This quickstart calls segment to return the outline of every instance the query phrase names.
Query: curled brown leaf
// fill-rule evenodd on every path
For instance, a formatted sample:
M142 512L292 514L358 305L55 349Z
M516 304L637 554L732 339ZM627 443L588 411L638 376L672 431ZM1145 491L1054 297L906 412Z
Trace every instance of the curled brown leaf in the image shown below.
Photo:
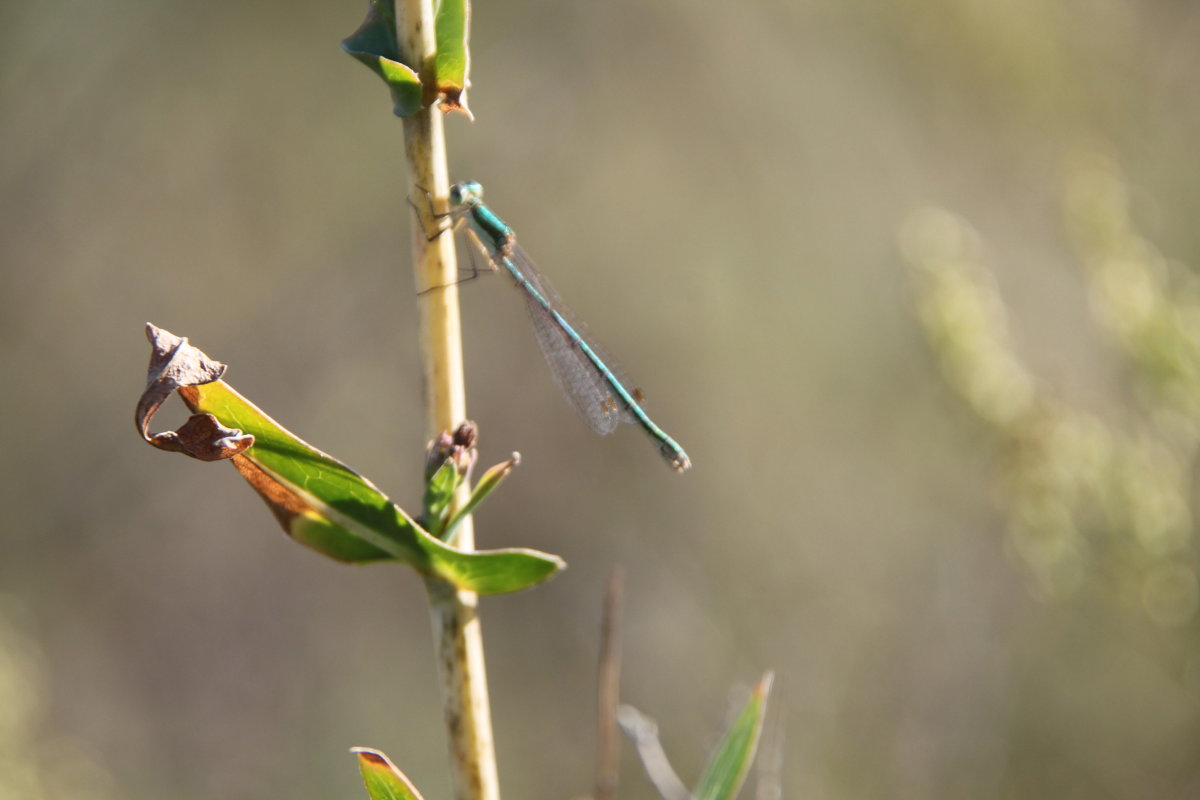
M242 452L253 444L255 438L238 430L225 427L209 414L192 415L178 430L149 434L150 419L172 392L190 386L201 385L219 380L226 368L183 339L147 322L146 334L152 346L146 386L137 404L135 423L143 439L153 446L169 452L180 452L203 461L214 461L229 458Z

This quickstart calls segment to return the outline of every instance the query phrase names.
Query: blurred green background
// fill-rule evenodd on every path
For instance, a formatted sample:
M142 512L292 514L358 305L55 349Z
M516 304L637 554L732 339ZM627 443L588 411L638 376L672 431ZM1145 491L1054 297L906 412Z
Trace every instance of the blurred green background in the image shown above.
M594 668L601 589L613 564L627 568L624 697L659 721L668 751L685 777L695 776L728 708L729 688L777 669L786 798L1193 798L1200 795L1200 639L1198 635L1195 439L1200 400L1200 158L1200 8L1186 0L809 0L479 3L473 19L473 123L447 119L452 176L477 179L565 298L647 392L650 412L685 445L696 467L674 476L633 428L599 440L574 417L547 375L514 290L498 277L463 286L470 415L481 424L484 464L521 450L523 466L477 517L480 546L528 545L565 556L571 569L543 588L483 604L502 785L509 798L570 798L590 791ZM423 589L406 569L340 567L290 543L231 469L164 455L140 443L131 423L148 355L141 324L151 319L230 365L227 380L291 429L360 470L404 504L416 504L423 444L401 132L382 85L336 46L360 22L365 2L68 2L0 5L0 172L5 480L0 592L0 798L359 798L350 745L384 748L432 799L450 795ZM627 752L624 797L653 797ZM158 418L158 429L183 419L177 406Z

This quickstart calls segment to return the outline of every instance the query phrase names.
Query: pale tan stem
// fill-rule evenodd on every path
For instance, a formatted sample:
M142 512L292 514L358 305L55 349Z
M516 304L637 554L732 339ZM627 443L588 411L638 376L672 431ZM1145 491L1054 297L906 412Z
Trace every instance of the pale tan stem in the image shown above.
M601 627L600 652L597 686L598 732L596 775L593 800L615 800L619 779L619 740L617 722L617 710L620 699L621 644L623 603L623 570L617 566L610 574L605 594Z
M434 215L447 211L448 176L441 110L428 106L413 117L404 120L405 146L411 184L409 195L418 211L413 215L414 271L418 302L420 348L424 379L427 437L432 439L443 431L452 431L466 418L466 409L454 239L453 235L428 236L440 228ZM449 738L456 800L500 800L481 632L477 611L478 596L430 577L427 586ZM427 64L435 51L432 0L405 0L397 4L397 36L412 64ZM455 545L466 550L474 547L473 520L466 518L459 527ZM456 502L466 502L468 487L463 485ZM418 70L427 86L430 76L426 68Z

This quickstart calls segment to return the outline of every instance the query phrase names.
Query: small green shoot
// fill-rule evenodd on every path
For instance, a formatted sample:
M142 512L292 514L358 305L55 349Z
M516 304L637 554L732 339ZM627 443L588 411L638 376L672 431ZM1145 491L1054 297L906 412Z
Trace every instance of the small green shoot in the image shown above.
M351 750L357 757L359 768L370 800L423 800L422 796L412 783L383 752L370 748L356 747Z
M740 789L754 757L761 734L767 706L767 700L773 680L773 673L768 672L755 688L745 706L730 726L719 743L692 793L695 800L733 800Z
M459 472L453 460L447 458L427 482L423 502L424 511L422 522L427 531L433 536L444 541L443 529L455 494L464 477Z
M466 504L455 512L453 516L445 526L441 538L448 542L453 542L457 527L461 521L473 511L515 468L520 463L520 457L518 453L514 453L511 458L494 466L487 470L473 490L471 495Z

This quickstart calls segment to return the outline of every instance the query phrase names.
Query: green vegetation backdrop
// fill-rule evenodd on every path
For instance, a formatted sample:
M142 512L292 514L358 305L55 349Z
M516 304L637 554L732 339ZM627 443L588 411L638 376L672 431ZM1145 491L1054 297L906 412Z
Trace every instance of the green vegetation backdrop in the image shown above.
M502 784L509 797L554 800L587 792L592 754L592 691L601 588L613 563L627 566L625 698L656 718L680 770L695 774L704 757L702 733L719 729L728 685L776 668L788 798L1100 798L1185 800L1200 793L1200 655L1195 484L1200 245L1200 12L1186 0L806 0L480 3L474 13L473 123L448 119L452 177L477 179L565 298L647 392L650 412L687 447L695 469L671 475L633 429L598 440L568 410L546 374L513 290L497 277L463 286L470 405L487 465L520 449L524 464L478 517L479 546L524 545L563 555L571 569L543 587L483 604ZM337 566L287 541L234 472L159 454L140 442L130 421L148 357L141 324L152 319L230 365L228 381L284 423L415 506L423 444L400 131L380 85L337 47L361 20L365 2L65 2L0 6L0 356L6 378L0 574L0 798L254 799L356 797L352 744L384 748L432 799L450 789L423 592L409 570ZM624 798L652 796L627 755ZM187 513L210 496L219 502L207 520Z

